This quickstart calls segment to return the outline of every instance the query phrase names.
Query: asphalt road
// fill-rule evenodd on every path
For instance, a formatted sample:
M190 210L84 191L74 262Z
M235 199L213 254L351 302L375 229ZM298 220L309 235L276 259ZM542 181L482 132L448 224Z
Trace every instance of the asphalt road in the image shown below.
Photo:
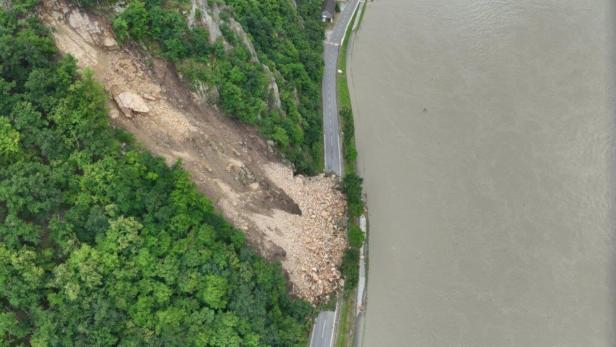
M341 177L343 171L339 120L338 114L336 80L338 55L348 25L358 5L361 0L349 0L337 20L333 29L328 38L324 43L324 74L322 84L323 112L324 149L325 165L325 171L332 172ZM333 347L336 321L336 312L330 311L321 311L318 316L313 327L310 343L310 347Z
M312 330L310 342L310 346L319 347L329 347L333 345L334 332L335 318L335 312L331 311L323 311L319 313Z
M349 0L339 16L333 29L328 38L324 43L324 74L322 82L323 114L324 144L325 170L336 174L342 176L343 161L342 157L340 131L338 114L336 80L339 49L342 43L347 27L360 0Z

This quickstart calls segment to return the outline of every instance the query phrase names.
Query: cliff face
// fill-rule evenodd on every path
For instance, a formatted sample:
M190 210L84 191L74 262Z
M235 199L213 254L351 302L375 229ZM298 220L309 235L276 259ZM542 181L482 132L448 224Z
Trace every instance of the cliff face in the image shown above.
M191 9L188 18L188 23L190 27L201 25L207 29L209 34L209 42L212 43L219 39L223 40L226 47L229 47L229 43L225 41L221 29L221 25L227 25L238 37L242 45L247 49L251 56L253 62L262 66L268 77L268 88L270 100L269 104L270 108L282 112L282 103L280 97L278 85L275 75L268 66L260 62L253 44L248 35L237 21L232 17L227 16L226 20L221 19L221 12L224 7L218 3L212 2L210 5L207 0L191 0Z
M130 132L149 150L165 158L170 165L180 159L200 190L210 198L224 215L238 228L244 231L250 243L265 257L280 261L289 275L293 293L314 303L340 288L341 282L338 266L345 246L344 212L346 207L342 194L336 189L336 178L322 175L313 177L293 176L292 168L279 158L253 128L238 124L202 102L199 96L185 87L169 64L140 50L119 47L106 19L86 12L63 1L43 1L39 11L40 18L51 28L57 45L63 53L74 55L80 67L90 69L109 94L110 116L114 124ZM207 16L215 19L216 13L203 9L201 20L208 22ZM195 21L195 5L205 6L195 0L190 20ZM215 24L211 24L209 34L216 38Z

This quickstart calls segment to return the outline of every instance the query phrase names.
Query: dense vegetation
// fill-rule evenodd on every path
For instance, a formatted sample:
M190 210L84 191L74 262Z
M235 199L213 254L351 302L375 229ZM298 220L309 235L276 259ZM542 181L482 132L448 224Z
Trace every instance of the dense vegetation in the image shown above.
M163 0L131 0L125 9L113 21L114 31L121 41L133 40L145 44L158 54L174 62L181 73L193 86L212 85L218 88L218 105L227 113L247 123L256 125L266 137L274 140L282 152L295 166L297 171L312 174L320 170L322 163L322 144L320 86L322 71L322 49L323 29L319 19L320 0L299 0L295 9L289 0L254 1L250 0L209 0L210 6L224 4L221 15L222 21L221 29L223 36L213 44L209 43L207 29L199 25L189 28L186 18L179 12L183 5ZM236 19L248 34L255 48L257 56L253 56L234 30L230 26L231 17ZM270 89L270 79L274 77L278 85L281 103L280 108L274 106Z
M295 143L303 143L304 152L292 153L292 160L301 166L303 170L311 171L310 166L315 168L320 167L322 160L322 135L321 94L323 35L323 27L320 21L321 0L296 0L297 9L293 8L291 0L266 0L262 1L242 0L224 0L233 10L233 14L240 22L245 30L250 33L261 61L265 63L274 71L281 72L283 79L278 78L284 112L291 124L283 128L293 137L293 124L304 132L295 136Z
M188 176L179 166L167 167L163 161L138 148L125 133L108 125L104 92L88 73L79 74L71 57L59 58L47 30L29 14L34 11L16 1L12 9L0 9L0 304L0 340L2 345L65 346L260 346L269 345L288 346L305 344L311 311L310 305L287 297L284 277L279 265L271 264L256 256L246 245L242 234L230 226L195 189Z
M347 232L349 247L344 254L341 267L341 271L345 279L345 290L349 290L354 289L357 284L359 275L358 268L360 254L359 250L363 243L364 239L364 235L357 223L359 216L363 213L364 205L362 198L362 178L353 172L349 172L344 175L342 185L342 189L346 196L348 207L348 218L349 224Z

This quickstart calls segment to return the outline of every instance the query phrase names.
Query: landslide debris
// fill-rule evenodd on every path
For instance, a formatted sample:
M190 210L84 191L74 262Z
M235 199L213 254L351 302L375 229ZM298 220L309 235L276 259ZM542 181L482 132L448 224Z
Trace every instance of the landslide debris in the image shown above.
M311 302L321 301L341 287L342 281L338 267L346 244L344 227L346 206L342 194L336 189L337 181L336 177L321 175L314 177L294 176L291 167L278 157L254 129L234 122L203 102L198 95L189 91L168 64L136 48L131 49L119 47L105 18L88 13L62 0L46 0L39 9L40 18L51 28L58 48L64 53L74 55L80 67L90 69L109 94L109 105L112 122L130 132L147 149L163 157L170 165L180 159L198 187L235 226L245 232L247 239L261 255L272 260L280 260L290 279L292 293Z

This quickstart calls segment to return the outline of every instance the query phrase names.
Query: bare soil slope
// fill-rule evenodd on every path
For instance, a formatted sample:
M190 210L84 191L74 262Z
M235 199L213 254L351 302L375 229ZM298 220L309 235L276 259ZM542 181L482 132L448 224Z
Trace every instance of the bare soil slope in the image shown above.
M90 68L98 81L102 83L110 95L110 116L114 124L128 130L149 150L165 158L170 165L180 159L200 190L205 193L234 225L245 232L248 240L263 256L273 260L280 260L289 275L294 294L313 302L323 298L341 287L341 279L338 267L345 245L344 212L346 207L343 197L336 189L336 178L322 175L314 177L293 176L292 168L280 159L254 129L232 121L210 106L202 104L198 96L190 92L178 78L173 68L163 61L151 57L139 49L128 49L118 47L106 18L93 15L62 1L44 1L40 9L40 17L52 30L57 45L62 52L75 56L81 68Z

